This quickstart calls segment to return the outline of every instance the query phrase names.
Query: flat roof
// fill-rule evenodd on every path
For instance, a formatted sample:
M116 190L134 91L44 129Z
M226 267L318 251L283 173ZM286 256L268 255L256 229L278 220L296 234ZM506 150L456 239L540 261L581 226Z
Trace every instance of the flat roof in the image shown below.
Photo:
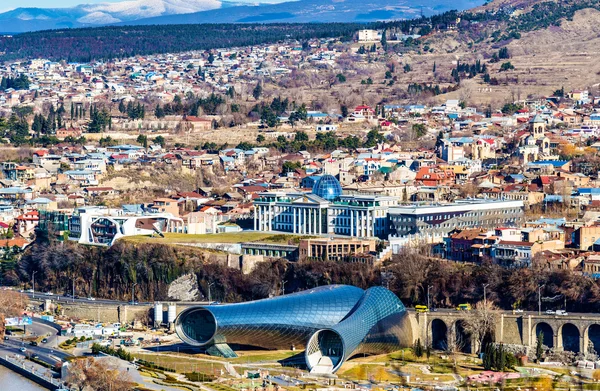
M464 202L458 201L453 203L443 204L409 205L411 206L394 206L389 208L389 214L393 215L396 214L400 215L405 214L423 215L428 214L471 211L492 209L515 208L522 208L524 205L522 201L514 200L509 201L501 200L489 200L473 201L467 200Z

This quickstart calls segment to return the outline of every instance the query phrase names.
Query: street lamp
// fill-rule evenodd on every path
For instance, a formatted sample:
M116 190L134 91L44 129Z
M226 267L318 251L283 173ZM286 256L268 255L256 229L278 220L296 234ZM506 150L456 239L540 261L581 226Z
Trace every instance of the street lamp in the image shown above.
M287 282L286 280L282 280L282 295L285 295L285 283Z
M429 285L427 288L427 309L430 310L430 289L434 288L433 287L433 285Z
M208 285L208 301L210 305L212 301L211 296L211 286L214 286L214 282L210 282Z
M32 298L35 298L35 274L39 271L36 271L32 272Z
M541 315L541 288L545 286L545 284L542 284L538 286L538 315Z
M484 305L487 312L487 301L486 288L491 284L487 283L489 284L485 284L483 285L484 295Z

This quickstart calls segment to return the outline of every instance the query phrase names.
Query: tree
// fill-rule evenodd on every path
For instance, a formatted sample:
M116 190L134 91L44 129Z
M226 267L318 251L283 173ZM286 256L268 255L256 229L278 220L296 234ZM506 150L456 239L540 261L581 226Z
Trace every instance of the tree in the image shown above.
M419 123L415 123L414 125L413 123L412 129L414 133L416 138L418 139L422 137L426 134L427 134L427 127L423 124Z
M164 118L166 115L164 108L157 104L155 110L155 117L158 119Z
M258 82L254 89L253 90L252 94L255 99L258 100L262 95L262 89L261 82Z
M387 51L387 39L386 34L387 36L387 31L385 28L382 33L381 41L381 45L385 51L386 49Z
M113 361L118 359L104 359L101 361L91 357L86 358L79 358L71 361L68 365L68 371L67 382L81 391L88 389L96 391L128 391L132 389L133 384L128 373L120 370L118 364Z
M148 144L148 140L147 136L139 134L136 140L137 144L138 143L144 147L145 148L147 148Z
M123 99L121 100L120 100L118 108L119 112L123 114L127 111L126 106Z
M336 76L336 77L340 83L343 83L347 81L346 76L341 73L338 73Z
M208 57L208 61L210 64L214 64L213 63L215 59L214 55L211 52Z
M436 71L436 62L434 62L432 72L435 73Z
M500 72L511 70L513 70L516 68L510 63L512 62L504 62L500 67Z
M166 144L166 141L164 137L162 136L158 136L153 139L153 141L154 143L159 145L164 148Z
M412 68L410 64L405 64L403 68L404 72L404 73L408 73L408 72L412 71Z
M342 117L345 118L348 116L349 112L348 107L345 105L341 105L341 107L340 108Z
M420 338L418 338L413 347L413 352L414 354L417 358L421 358L422 357L424 353L423 346L422 346Z
M4 290L0 296L0 335L4 336L5 328L5 319L8 317L12 317L21 315L26 308L29 300L27 296L21 293L14 291L8 290Z
M294 140L299 142L308 141L309 139L308 134L302 131L297 131Z
M481 301L476 304L474 309L468 312L463 324L465 332L471 336L472 340L477 343L477 349L484 349L483 342L487 335L491 334L495 331L495 326L498 315L498 310L491 300L486 302Z
M544 351L543 344L544 335L542 331L540 331L537 336L536 347L535 355L538 362L540 362L543 358Z
M264 135L260 134L257 137L256 141L259 143L261 143L265 141L265 139Z

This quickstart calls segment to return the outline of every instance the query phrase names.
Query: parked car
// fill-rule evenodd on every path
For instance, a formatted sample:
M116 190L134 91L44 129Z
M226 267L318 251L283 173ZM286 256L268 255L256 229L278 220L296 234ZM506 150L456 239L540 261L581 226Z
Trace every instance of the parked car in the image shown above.
M557 310L556 313L556 315L565 316L569 315L568 314L565 310Z
M87 298L88 301L95 301L96 299L95 298L90 296L90 297Z
M43 338L41 342L43 343L47 343L48 342L47 338Z
M27 349L25 347L21 347L19 350L22 352L26 352Z
M38 346L38 343L35 341L31 341L29 344L29 345L34 346Z
M52 296L55 294L53 293L49 291L50 292L46 292L46 295L48 296Z
M546 311L545 313L549 315L555 315L556 313L555 311L551 310L546 310Z

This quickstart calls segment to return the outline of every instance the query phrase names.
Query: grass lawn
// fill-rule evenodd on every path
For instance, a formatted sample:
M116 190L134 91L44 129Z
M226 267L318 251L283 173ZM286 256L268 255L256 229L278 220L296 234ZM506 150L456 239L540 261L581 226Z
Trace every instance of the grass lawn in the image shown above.
M173 369L179 373L192 372L200 372L208 374L214 374L214 371L219 371L220 376L220 370L223 369L223 365L215 362L215 363L199 360L197 360L190 356L172 356L141 353L134 353L133 355L137 358L152 362L158 365Z
M131 236L119 239L131 243L161 243L166 244L189 243L231 243L256 242L263 242L281 244L288 244L289 241L296 242L304 236L279 234L274 235L270 233L252 232L240 232L236 233L231 233L209 234L199 235L176 233L166 233L164 238L156 236L152 237L148 235L143 235Z
M229 359L230 362L237 364L251 363L264 362L274 362L291 357L300 353L296 351L265 351L243 352L237 351L239 358Z

